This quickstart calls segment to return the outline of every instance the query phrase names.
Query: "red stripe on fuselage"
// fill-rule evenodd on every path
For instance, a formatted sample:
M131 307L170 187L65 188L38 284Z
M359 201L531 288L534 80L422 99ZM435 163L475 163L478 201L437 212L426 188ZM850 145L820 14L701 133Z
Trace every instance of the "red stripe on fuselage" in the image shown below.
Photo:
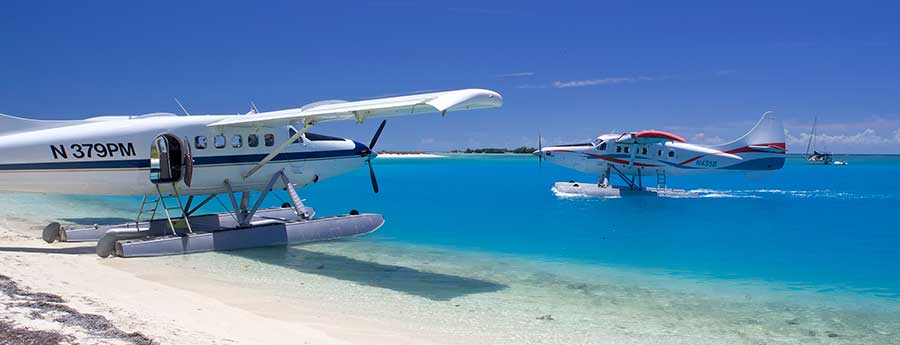
M602 155L583 152L579 152L568 150L547 150L550 152L562 152L577 153L581 153L585 155L609 161L620 164L627 165L629 164L629 161L610 157ZM634 164L635 166L652 167L658 166L658 165L642 163L635 162Z
M772 152L757 150L747 146L742 147L726 151L720 151L716 153L710 154L705 154L694 157L679 163L679 165L684 165L706 156L710 155L721 154L719 153L731 154L752 152L769 153L776 153ZM765 146L777 148L786 151L786 147L785 143L766 143L762 144L757 144L752 146ZM785 154L785 152L777 152L780 154Z

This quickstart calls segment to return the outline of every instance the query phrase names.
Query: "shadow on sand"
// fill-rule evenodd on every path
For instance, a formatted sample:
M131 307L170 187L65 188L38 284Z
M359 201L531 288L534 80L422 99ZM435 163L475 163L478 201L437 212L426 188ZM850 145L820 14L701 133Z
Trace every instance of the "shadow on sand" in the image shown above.
M357 260L349 257L328 254L290 247L269 247L227 252L231 254L269 264L292 269L304 273L320 275L370 286L388 289L437 301L447 301L457 297L473 294L500 291L509 286L488 281L425 271L404 267Z
M117 217L85 217L83 218L60 218L59 220L66 223L70 223L80 225L93 225L97 224L104 225L111 225L125 223L132 223L136 220L127 218Z
M88 254L96 254L96 247L92 245L88 246L71 247L59 248L50 248L28 247L0 247L0 252L9 252L32 253L61 254L69 254L73 255Z

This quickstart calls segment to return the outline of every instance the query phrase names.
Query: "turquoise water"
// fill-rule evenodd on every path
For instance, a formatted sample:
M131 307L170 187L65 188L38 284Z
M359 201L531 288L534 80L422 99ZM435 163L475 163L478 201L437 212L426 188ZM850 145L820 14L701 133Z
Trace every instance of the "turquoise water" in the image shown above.
M385 214L388 223L368 240L438 245L477 251L527 255L554 260L662 270L670 274L706 278L742 278L778 282L792 289L864 293L893 299L900 298L900 249L900 227L896 226L900 208L900 156L862 156L838 157L851 163L847 166L812 166L793 156L784 169L762 178L734 174L726 175L669 177L669 186L697 191L701 198L638 198L600 199L559 197L550 190L554 181L595 181L595 177L547 164L540 168L531 156L459 156L445 159L381 159L376 166L382 193L372 195L365 170L303 189L304 197L323 214L346 212L349 207Z

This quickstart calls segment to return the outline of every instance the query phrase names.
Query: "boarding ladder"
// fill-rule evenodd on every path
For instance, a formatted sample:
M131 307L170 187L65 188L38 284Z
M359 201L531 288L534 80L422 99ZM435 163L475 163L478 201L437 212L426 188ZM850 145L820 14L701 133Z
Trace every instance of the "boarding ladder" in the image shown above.
M309 219L309 215L306 213L306 209L293 184L289 182L285 182L286 190L292 202L292 207L297 215L305 219Z
M152 223L155 218L160 205L161 205L170 229L173 235L178 235L176 228L176 222L179 220L173 220L171 211L178 210L186 228L188 232L193 232L188 217L188 212L186 212L177 190L177 186L173 182L172 186L173 194L171 195L164 194L158 184L156 184L156 195L148 194L143 197L141 206L136 221L137 225L141 222L145 213L151 213L150 217L147 221ZM149 209L147 205L153 205Z
M663 190L667 189L667 180L666 173L665 169L657 169L656 171L657 183L657 189L659 189Z

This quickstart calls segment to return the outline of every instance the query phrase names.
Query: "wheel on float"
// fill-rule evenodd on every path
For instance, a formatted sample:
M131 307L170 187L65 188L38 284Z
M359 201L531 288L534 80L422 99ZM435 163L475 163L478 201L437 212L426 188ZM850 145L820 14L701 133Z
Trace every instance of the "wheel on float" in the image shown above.
M101 238L98 242L96 248L96 252L99 257L103 258L107 258L115 253L115 246L118 239L115 233L108 233Z
M52 222L46 226L43 230L42 237L44 241L48 243L52 243L60 239L60 231L61 227L60 223L56 222Z

